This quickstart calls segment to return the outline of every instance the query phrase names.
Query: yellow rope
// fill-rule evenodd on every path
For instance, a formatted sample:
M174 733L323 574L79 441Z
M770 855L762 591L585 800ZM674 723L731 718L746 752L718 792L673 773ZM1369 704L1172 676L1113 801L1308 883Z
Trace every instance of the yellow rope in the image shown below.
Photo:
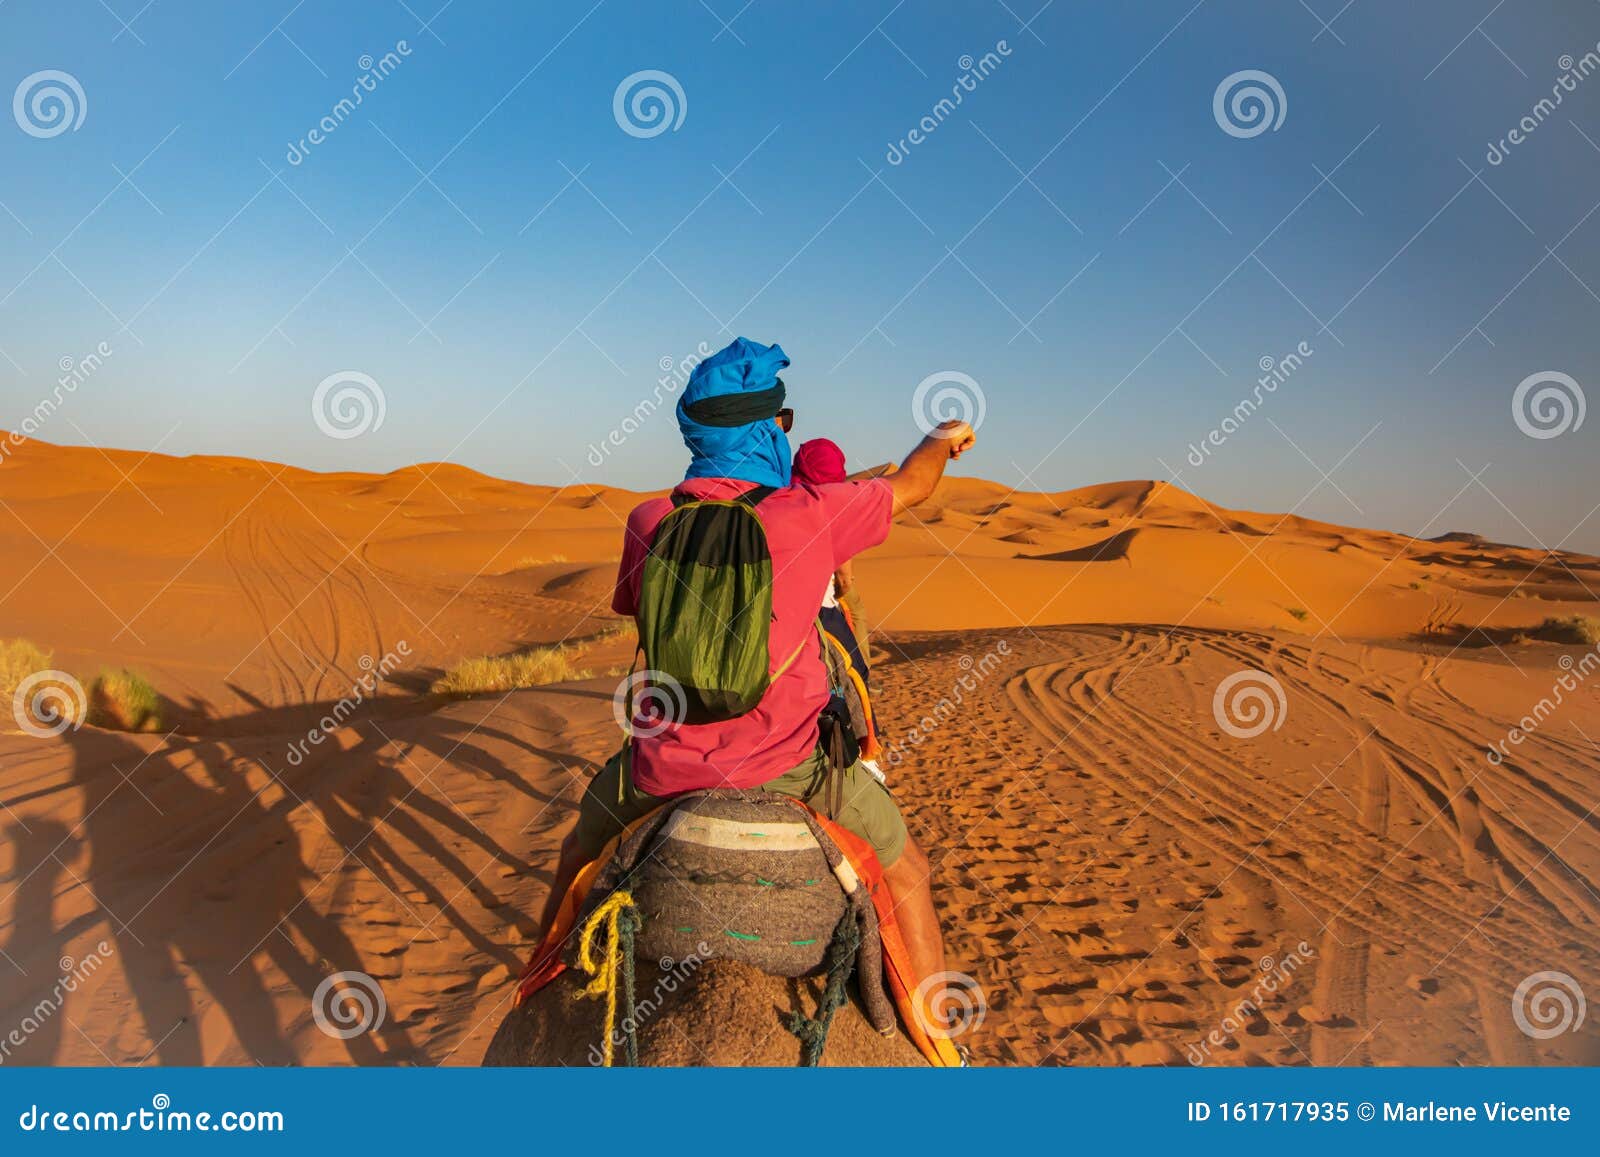
M604 997L605 1003L603 1065L611 1068L614 1059L618 976L621 963L621 939L619 923L623 913L635 907L631 893L619 888L599 905L585 922L581 930L579 945L579 965L592 978L585 987L575 994L576 999ZM604 961L596 961L594 954L594 942L603 925L607 935Z

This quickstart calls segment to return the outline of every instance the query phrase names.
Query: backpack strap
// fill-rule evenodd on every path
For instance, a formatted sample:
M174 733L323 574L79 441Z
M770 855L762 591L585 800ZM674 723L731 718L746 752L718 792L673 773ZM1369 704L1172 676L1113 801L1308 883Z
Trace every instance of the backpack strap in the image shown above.
M635 690L635 674L639 669L639 660L645 657L642 642L636 648L626 683L626 713L627 729L624 735L621 749L623 762L619 778L617 803L620 808L626 803L626 789L631 780L631 748L633 737Z
M769 686L788 670L803 653L808 643L815 637L819 645L819 654L826 668L826 645L823 641L823 631L821 621L817 619L803 637L795 649L770 676Z
M770 486L757 486L735 497L731 500L747 506L753 508L774 492L777 488ZM675 490L668 496L674 508L680 508L684 505L702 500Z

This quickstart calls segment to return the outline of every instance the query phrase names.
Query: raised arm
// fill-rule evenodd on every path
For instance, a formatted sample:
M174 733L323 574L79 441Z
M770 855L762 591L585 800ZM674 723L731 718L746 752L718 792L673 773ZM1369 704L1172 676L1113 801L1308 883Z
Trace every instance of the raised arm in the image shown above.
M953 419L944 422L918 444L904 460L899 469L888 477L894 493L893 512L898 514L921 503L931 496L949 461L958 458L975 444L975 434L968 422Z

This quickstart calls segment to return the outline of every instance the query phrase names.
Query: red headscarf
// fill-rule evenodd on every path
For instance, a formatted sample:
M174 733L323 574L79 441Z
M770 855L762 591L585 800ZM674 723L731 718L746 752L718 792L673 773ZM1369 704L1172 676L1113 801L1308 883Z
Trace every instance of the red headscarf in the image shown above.
M846 475L846 460L843 451L831 440L821 438L809 440L801 445L795 455L793 463L793 480L814 486L845 481Z

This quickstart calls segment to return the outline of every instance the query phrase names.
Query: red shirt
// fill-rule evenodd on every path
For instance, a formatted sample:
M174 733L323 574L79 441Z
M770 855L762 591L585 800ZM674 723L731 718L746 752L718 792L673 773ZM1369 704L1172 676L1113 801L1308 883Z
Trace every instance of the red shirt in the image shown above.
M805 645L808 634L814 639L821 592L832 573L857 554L886 540L891 526L893 494L889 480L880 478L811 487L799 484L772 493L755 508L766 530L773 566L773 619L770 630L770 670L775 670L799 648L799 656L775 678L755 709L726 722L670 726L657 735L636 734L659 726L659 721L639 717L632 743L632 778L638 790L661 797L715 786L754 787L778 777L806 761L818 743L817 717L830 696L819 645ZM658 523L673 509L669 497L642 502L629 516L613 605L618 614L637 616L643 563ZM680 483L676 491L701 499L727 499L754 488L752 483L737 479L697 478Z

